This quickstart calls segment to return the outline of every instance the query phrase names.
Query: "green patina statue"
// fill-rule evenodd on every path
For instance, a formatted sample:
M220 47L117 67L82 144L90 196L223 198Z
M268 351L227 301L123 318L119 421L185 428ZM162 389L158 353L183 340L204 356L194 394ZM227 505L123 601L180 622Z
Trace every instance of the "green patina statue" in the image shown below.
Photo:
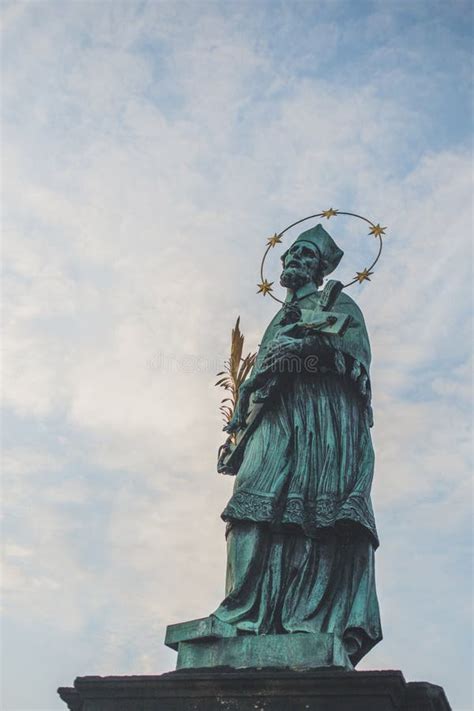
M325 667L351 669L382 637L374 574L374 554L378 541L370 495L375 457L371 441L372 412L370 402L370 347L362 313L338 281L328 281L322 289L323 279L336 268L344 254L320 224L302 233L282 257L283 268L280 283L287 288L287 299L267 328L250 375L242 383L226 429L230 437L220 452L218 470L236 476L234 492L221 517L227 522L227 574L225 599L209 618L168 627L166 644L179 650L178 667L213 666L283 666L296 668Z

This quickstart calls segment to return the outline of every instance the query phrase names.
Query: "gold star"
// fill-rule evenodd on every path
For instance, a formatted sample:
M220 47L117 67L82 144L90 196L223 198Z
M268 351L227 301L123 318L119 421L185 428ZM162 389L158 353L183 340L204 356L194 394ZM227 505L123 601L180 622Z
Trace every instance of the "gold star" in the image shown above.
M273 236L267 239L267 245L271 247L275 247L276 244L282 242L281 236L276 233Z
M376 237L380 237L380 236L385 234L385 229L386 231L387 227L381 227L379 223L371 228L369 234L371 234L375 236Z
M356 275L355 279L360 283L361 283L366 280L370 281L370 277L373 273L374 272L370 271L366 268L361 272L357 272Z
M262 293L265 297L265 295L273 290L272 286L274 282L268 282L265 278L262 283L257 285L258 287L258 292L256 293Z
M322 217L324 217L328 219L329 220L332 216L336 216L338 213L338 211L333 209L332 207L328 210L326 210L322 212Z

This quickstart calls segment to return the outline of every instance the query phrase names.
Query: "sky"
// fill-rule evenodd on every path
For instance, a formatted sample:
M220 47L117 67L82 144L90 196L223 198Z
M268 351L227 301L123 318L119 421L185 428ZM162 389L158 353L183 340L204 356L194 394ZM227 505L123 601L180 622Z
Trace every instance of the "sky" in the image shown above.
M36 2L2 2L3 364L3 427L2 708L6 711L50 711L63 708L55 689L87 674L156 674L174 669L176 654L162 645L166 625L209 615L223 599L225 571L224 525L219 516L231 494L233 479L216 473L216 449L224 441L215 376L228 354L231 328L239 314L247 351L254 350L278 305L255 292L266 238L298 219L331 208L361 214L388 227L382 257L370 282L353 286L350 293L363 310L372 343L376 465L373 500L381 541L375 560L384 639L360 664L360 669L401 669L407 680L429 681L444 686L454 711L471 710L471 422L470 391L472 176L471 126L472 6L463 0L296 0L127 2L43 0ZM334 277L345 281L367 265L375 245L362 223L339 216L324 224L346 253ZM279 255L271 253L267 275L278 283Z

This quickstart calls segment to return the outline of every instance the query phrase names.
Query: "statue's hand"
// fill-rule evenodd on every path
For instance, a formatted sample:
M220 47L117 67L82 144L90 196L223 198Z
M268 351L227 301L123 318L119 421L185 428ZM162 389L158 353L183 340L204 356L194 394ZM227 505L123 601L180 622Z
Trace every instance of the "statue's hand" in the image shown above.
M232 418L223 429L230 434L234 434L240 430L245 428L247 413L249 405L251 392L255 389L256 385L253 378L249 377L239 388L239 395L236 407Z
M235 414L230 421L223 427L223 431L226 432L231 435L237 433L242 427L243 426L241 420L236 418Z
M278 334L275 339L274 343L282 338L296 338L300 337L304 334L305 324L301 321L297 321L297 322L286 325L279 329Z
M223 427L223 431L227 432L229 434L235 434L240 430L246 428L246 416L242 415L238 405L230 421Z

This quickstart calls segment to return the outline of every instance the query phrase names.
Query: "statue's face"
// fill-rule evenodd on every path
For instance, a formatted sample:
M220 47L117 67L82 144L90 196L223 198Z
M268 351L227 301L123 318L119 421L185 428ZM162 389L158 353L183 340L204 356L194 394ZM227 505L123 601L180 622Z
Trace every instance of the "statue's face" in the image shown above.
M285 255L283 262L283 270L280 279L281 285L292 289L296 289L315 279L320 260L318 251L309 244L302 242L293 245Z

